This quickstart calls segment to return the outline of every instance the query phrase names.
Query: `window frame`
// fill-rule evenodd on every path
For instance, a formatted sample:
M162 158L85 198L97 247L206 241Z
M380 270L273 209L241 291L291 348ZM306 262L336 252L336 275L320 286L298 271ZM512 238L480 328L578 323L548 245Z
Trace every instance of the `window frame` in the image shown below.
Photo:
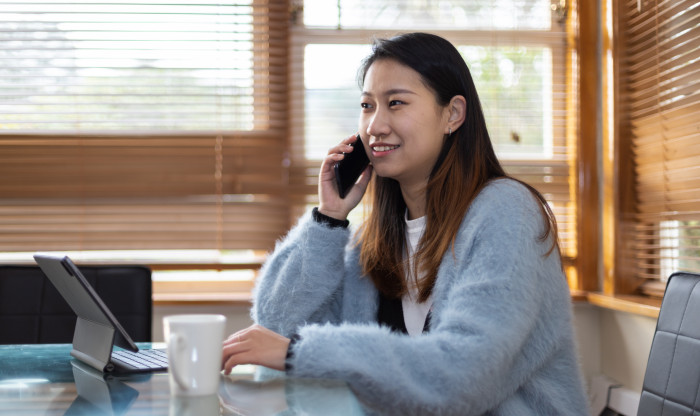
M646 280L636 276L636 264L631 252L635 243L630 236L630 229L635 227L636 197L636 177L633 153L633 138L624 124L627 118L621 89L624 84L621 63L625 39L622 28L625 2L621 0L605 0L600 15L602 39L601 66L602 106L601 139L602 233L601 237L602 269L601 287L598 292L591 292L588 296L590 302L596 305L616 310L657 318L665 285L661 275L656 286L656 294L643 290ZM640 7L653 5L639 4Z

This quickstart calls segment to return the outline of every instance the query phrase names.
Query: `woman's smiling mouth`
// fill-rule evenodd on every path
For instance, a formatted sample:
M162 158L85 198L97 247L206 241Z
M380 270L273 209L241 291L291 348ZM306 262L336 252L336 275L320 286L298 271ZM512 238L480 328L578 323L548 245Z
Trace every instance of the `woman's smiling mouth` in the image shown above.
M376 146L372 146L372 150L375 152L385 152L393 150L401 146L399 145L378 145Z

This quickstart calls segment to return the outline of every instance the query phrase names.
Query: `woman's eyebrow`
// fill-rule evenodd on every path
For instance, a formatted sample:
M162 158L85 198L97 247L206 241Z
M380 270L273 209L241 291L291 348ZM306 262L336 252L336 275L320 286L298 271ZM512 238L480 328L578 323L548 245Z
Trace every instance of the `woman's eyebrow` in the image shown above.
M394 88L396 89L391 89L384 92L380 95L388 96L396 94L417 94L413 91L408 89L398 88ZM363 91L361 95L371 97L375 95L370 92L366 91Z

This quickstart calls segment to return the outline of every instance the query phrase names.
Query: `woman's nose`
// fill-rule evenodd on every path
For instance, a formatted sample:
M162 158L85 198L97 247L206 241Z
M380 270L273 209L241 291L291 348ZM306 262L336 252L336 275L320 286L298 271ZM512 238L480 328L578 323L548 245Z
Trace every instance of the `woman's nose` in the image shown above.
M369 121L365 130L368 135L374 137L387 136L391 129L388 122L385 117L383 112L377 110L372 116Z

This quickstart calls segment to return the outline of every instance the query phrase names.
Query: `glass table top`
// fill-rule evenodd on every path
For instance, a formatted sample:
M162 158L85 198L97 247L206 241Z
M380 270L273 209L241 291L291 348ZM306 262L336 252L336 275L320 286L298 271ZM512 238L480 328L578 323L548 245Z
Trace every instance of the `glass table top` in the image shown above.
M218 395L187 398L171 397L167 372L128 374L105 374L97 371L70 356L71 344L37 344L33 345L0 345L0 415L190 415L194 416L219 415L293 415L297 414L324 415L361 415L365 413L357 400L345 383L327 380L291 379L280 376L263 379L256 374L256 366L239 366L228 376L222 376ZM161 347L148 343L137 343L140 348Z

